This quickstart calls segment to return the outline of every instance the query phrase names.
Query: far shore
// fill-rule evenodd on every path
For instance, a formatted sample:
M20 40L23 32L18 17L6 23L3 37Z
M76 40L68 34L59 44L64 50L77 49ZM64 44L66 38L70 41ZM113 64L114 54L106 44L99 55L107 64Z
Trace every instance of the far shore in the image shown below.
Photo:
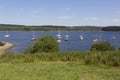
M3 54L7 53L10 48L14 47L14 44L9 42L1 41L6 44L4 46L0 46L0 55Z

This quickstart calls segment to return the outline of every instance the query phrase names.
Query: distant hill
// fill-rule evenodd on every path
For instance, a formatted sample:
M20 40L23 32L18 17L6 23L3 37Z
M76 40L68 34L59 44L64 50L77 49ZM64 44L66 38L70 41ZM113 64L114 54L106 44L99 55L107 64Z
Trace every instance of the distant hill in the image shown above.
M12 24L0 24L0 27L4 26L5 27L11 26L13 27L16 26L14 27L18 26L16 27L22 27L26 25L22 25Z
M104 27L100 30L107 31L120 31L120 26L106 26L108 27Z
M74 26L70 28L73 30L78 30L87 31L85 30L96 31L101 30L101 27L99 26Z
M15 31L29 31L33 30L38 31L55 31L59 29L61 30L65 30L69 31L74 30L84 30L84 31L88 30L86 31L91 30L89 31L93 30L91 31L96 30L94 31L99 30L101 29L101 27L95 26L71 26L73 27L68 26L64 26L50 25L46 25L38 26L40 25L35 26L37 25L33 26L20 25L12 24L0 24L0 31L6 31L4 30Z

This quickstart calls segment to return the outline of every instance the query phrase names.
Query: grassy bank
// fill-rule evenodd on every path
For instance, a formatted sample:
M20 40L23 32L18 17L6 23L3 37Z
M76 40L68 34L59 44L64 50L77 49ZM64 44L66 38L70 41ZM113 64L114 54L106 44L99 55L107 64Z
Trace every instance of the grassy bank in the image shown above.
M112 67L100 66L86 65L82 65L78 63L62 62L45 62L41 61L43 62L27 63L21 63L23 64L19 63L14 64L8 63L9 64L4 63L0 64L0 79L3 80L119 80L120 78L120 67Z
M75 51L77 52L64 52L50 53L45 53L27 54L15 54L11 53L5 54L0 56L0 80L119 80L120 78L120 53L119 51L115 51L99 52L93 51L79 52Z
M109 51L103 52L91 51L81 52L77 51L75 52L61 52L53 53L55 52L51 53L44 53L28 54L15 54L11 53L5 54L0 56L0 63L27 63L43 61L55 61L70 62L78 62L82 64L86 64L99 65L115 66L120 66L120 51Z

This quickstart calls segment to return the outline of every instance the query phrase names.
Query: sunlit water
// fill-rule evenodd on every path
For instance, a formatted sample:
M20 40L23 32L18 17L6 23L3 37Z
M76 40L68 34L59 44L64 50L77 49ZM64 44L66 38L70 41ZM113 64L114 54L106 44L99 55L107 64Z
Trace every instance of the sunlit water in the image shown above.
M117 50L120 45L120 32L112 32L96 31L76 31L78 32L74 31L70 31L72 32L68 32L69 36L69 40L68 41L64 41L64 38L66 34L66 32L61 32L61 37L62 35L61 42L59 45L61 51L74 51L79 50L83 51L88 50L90 49L91 45L92 44L94 39L98 39L98 41L105 41L110 42ZM23 31L12 31L8 32L10 36L9 38L4 37L4 36L6 33L6 31L0 31L0 40L14 43L16 46L11 49L11 51L19 53L23 53L25 48L34 43L31 39L33 33L31 31L27 32ZM52 35L56 40L57 38L57 36L55 36L59 33L57 32L53 32L55 31L51 32L37 31L35 33L36 38L37 37L39 37L46 34ZM82 40L81 41L79 36L82 35L84 39ZM116 38L113 38L114 37Z

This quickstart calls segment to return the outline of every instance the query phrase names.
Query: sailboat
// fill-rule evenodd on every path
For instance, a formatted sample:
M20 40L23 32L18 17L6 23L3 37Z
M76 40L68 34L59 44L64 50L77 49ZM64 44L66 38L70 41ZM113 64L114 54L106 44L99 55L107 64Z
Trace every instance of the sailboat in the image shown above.
M98 40L99 39L94 39L93 42L97 42Z
M99 37L96 33L95 38L94 40L93 38L93 42L96 42L100 39L96 37Z
M82 30L80 33L79 39L80 37L80 40L83 40L84 38L82 35Z
M34 41L36 40L35 33L33 30L32 34L33 32L31 40Z
M62 42L61 41L61 37L62 39L61 34L59 29L57 36L58 39L57 40L58 43Z
M7 37L7 38L11 36L7 33L9 32L7 30L6 33L5 37Z
M112 39L116 39L115 35L114 37L113 35Z
M61 41L62 40L58 39L57 42L60 43Z
M69 40L69 36L67 31L65 36L64 41L68 41Z
M84 39L82 35L79 36L81 41L82 40Z
M93 39L93 42L98 42L102 41L101 30L99 30L99 34L97 34L95 35L95 39ZM114 38L116 37L111 37Z
M63 38L61 36L60 30L59 30L57 35L58 39L59 39Z

